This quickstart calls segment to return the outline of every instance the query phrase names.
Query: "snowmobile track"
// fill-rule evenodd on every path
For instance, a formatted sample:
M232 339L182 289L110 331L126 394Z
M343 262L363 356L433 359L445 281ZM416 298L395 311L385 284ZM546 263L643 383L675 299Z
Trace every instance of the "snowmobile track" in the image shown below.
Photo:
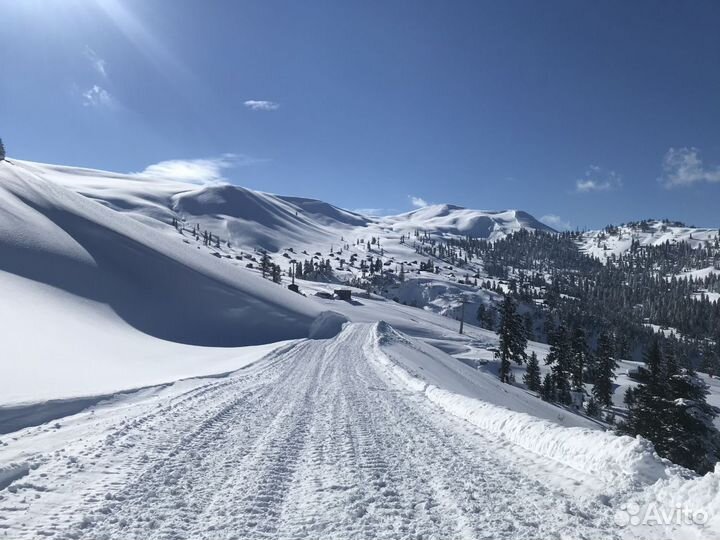
M107 427L102 436L35 459L27 486L5 494L0 502L0 531L17 540L30 538L152 540L350 538L408 539L549 538L617 538L610 509L598 501L581 503L569 493L547 486L521 465L529 456L507 461L508 444L443 413L420 395L406 392L387 379L365 345L373 338L372 325L350 324L334 339L300 342L270 355L256 366L224 379L216 379ZM45 478L61 479L61 488L44 490L35 489Z

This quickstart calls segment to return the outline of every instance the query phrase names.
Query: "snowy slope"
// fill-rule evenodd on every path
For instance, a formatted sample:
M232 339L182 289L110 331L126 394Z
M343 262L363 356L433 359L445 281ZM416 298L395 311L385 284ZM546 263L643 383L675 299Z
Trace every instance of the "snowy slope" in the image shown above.
M243 353L218 347L264 344L306 336L321 308L284 289L197 250L171 228L156 221L152 227L36 175L33 167L2 162L0 168L0 265L0 323L3 328L3 368L0 382L3 403L99 393L167 381L186 376L227 371L243 364Z
M720 528L720 472L699 478L658 458L648 442L603 432L595 421L543 401L519 387L500 384L491 358L498 336L468 324L460 336L457 321L432 312L453 313L455 297L470 294L462 275L482 270L477 263L461 270L444 263L437 274L420 273L415 248L404 240L417 230L437 235L477 235L492 239L522 227L538 228L530 216L514 211L492 213L442 206L384 218L368 218L319 201L272 195L227 185L202 186L144 177L17 162L0 164L0 325L5 329L0 367L0 429L13 434L0 443L0 521L11 537L144 538L188 536L195 538L266 537L498 537L511 531L525 537L645 538L699 538ZM286 269L293 256L329 258L341 278L361 272L350 257L382 259L383 267L406 272L405 284L380 296L357 291L350 302L315 297L316 291L332 292L332 284L298 280L300 294L258 276L257 247L278 250L272 257ZM708 528L626 529L615 517L630 501L706 512ZM117 392L202 375L230 373L229 377L182 382L122 396ZM204 245L187 231L198 225L223 239L218 245ZM421 301L430 309L420 310L386 298L394 294L408 303ZM472 305L493 301L486 292L470 298ZM169 224L174 217L185 225L179 230ZM530 344L543 358L543 346Z
M629 250L634 240L642 246L658 246L668 242L672 244L684 242L694 247L702 246L707 242L716 240L720 234L718 229L681 226L666 222L655 220L646 222L644 226L638 224L624 225L617 227L617 231L611 234L604 230L589 231L583 234L579 244L582 251L603 261L612 256L619 256Z
M94 170L16 161L17 166L50 182L61 185L166 233L173 232L166 225L177 219L182 222L186 241L205 251L190 232L195 228L209 232L221 240L214 256L244 261L240 267L259 258L258 249L265 249L276 254L272 260L287 272L292 260L331 259L337 279L342 281L361 276L360 261L370 257L381 257L387 268L399 273L402 265L409 279L399 290L387 291L388 297L446 314L457 309L459 294L437 294L441 291L456 291L463 288L459 281L482 270L482 264L472 263L460 272L448 265L439 266L437 275L424 275L420 281L419 264L424 258L415 252L411 236L418 231L437 237L470 235L495 240L522 228L552 230L522 211L487 212L448 205L434 205L397 216L371 217L348 211L318 200L274 195L227 184L199 185L143 175L126 175ZM482 293L474 294L469 308L474 312L480 303L489 303L492 299ZM346 264L352 256L358 257L355 265ZM374 246L369 243L372 238L379 240Z
M396 216L372 217L342 209L325 202L307 198L274 195L228 184L199 185L143 175L128 175L88 169L15 161L17 165L33 173L120 211L146 216L168 223L174 215L202 225L216 234L246 248L262 247L274 251L303 238L307 244L337 239L342 233L352 229L355 236L384 232L409 233L417 230L439 235L471 236L494 239L523 228L553 231L529 214L518 210L492 212L468 209L452 205L433 205ZM254 235L252 228L259 229Z
M200 186L186 182L13 160L0 163L0 296L0 322L6 330L0 391L2 405L102 395L192 376L226 372L241 366L267 351L230 348L306 337L320 312L335 308L332 302L296 295L244 267L257 246L281 246L295 242L309 250L326 252L332 243L384 233L385 224L319 201L294 197L280 197L226 185ZM455 342L455 322L377 298L363 305L349 305L344 315L352 320L375 321L381 314L402 329L442 344ZM188 226L198 224L231 241L233 247L210 248L170 225L173 217L186 218ZM410 246L399 244L400 233L388 231L386 253L403 261L417 258ZM450 279L444 272L429 285L439 282ZM438 304L436 310L446 312L451 306ZM288 259L274 257L286 267ZM364 244L357 252L366 255Z
M197 252L177 235L162 235L144 224L113 211L29 172L20 165L0 163L2 179L0 183L0 203L4 206L0 226L0 238L4 255L0 263L2 270L38 282L47 284L85 299L108 305L132 327L158 338L192 344L223 346L263 343L301 336L316 315L310 306L291 293Z
M382 218L381 223L390 227L394 231L410 234L416 230L433 234L446 234L458 236L469 236L494 240L523 228L553 232L554 230L540 222L529 214L518 210L511 210L496 212L473 210L453 205L444 204L428 206L408 213Z

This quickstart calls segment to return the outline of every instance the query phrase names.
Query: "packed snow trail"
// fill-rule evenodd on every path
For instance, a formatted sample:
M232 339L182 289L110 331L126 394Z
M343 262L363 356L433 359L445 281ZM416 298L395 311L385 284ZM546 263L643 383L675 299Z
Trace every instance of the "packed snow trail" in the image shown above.
M232 377L207 381L172 398L127 411L123 419L102 420L63 448L39 454L29 460L30 472L0 493L0 534L17 540L46 537L66 539L150 539L359 538L618 538L610 506L548 484L542 470L550 465L499 438L479 432L437 408L420 395L404 391L384 377L365 346L374 337L372 324L350 324L332 340L305 340L276 351L259 364ZM567 470L569 482L580 488L584 478Z

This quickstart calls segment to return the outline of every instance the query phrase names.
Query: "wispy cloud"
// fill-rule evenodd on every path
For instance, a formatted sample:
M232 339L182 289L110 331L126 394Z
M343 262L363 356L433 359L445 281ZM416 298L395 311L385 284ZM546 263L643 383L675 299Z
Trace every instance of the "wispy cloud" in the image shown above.
M397 211L395 209L377 208L357 208L352 210L352 212L370 216L379 216L390 215Z
M568 230L572 228L570 222L562 219L561 217L555 214L548 214L541 217L540 220L543 223L557 230Z
M134 173L134 175L146 178L181 181L202 184L226 181L225 171L235 168L268 161L237 154L228 153L217 157L196 159L179 159L162 161L151 165L141 172Z
M280 107L279 103L263 100L248 100L244 102L244 105L252 110L259 111L271 111L276 110Z
M412 196L408 196L413 207L420 208L427 206L428 206L428 204L426 200L420 197Z
M98 85L94 85L86 91L82 93L82 101L84 106L93 107L109 107L114 105L114 100L111 94L105 89Z
M98 54L90 47L86 45L84 52L85 57L89 60L94 70L104 78L108 77L106 68L107 64L105 60L98 56Z
M576 191L581 193L605 191L610 191L622 188L622 177L614 171L607 171L595 165L590 165L582 178L576 180Z
M699 183L720 183L720 166L710 167L706 167L700 157L700 153L698 149L693 147L684 147L682 148L670 148L663 158L662 167L662 175L658 180L667 188L693 185Z

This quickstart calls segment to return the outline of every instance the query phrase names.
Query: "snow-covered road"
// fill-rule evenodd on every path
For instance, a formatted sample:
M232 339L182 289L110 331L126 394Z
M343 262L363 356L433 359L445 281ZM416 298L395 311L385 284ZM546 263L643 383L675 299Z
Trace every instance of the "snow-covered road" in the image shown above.
M113 405L59 425L32 428L18 441L5 440L8 446L30 444L33 448L18 449L18 455L29 455L27 472L20 469L14 482L0 493L0 533L12 538L134 539L365 538L612 538L618 536L611 508L598 496L578 497L578 492L593 494L593 479L532 454L445 413L417 393L408 392L386 375L371 354L372 324L350 324L335 339L302 341L279 349L263 361L230 377L196 382L177 392Z

